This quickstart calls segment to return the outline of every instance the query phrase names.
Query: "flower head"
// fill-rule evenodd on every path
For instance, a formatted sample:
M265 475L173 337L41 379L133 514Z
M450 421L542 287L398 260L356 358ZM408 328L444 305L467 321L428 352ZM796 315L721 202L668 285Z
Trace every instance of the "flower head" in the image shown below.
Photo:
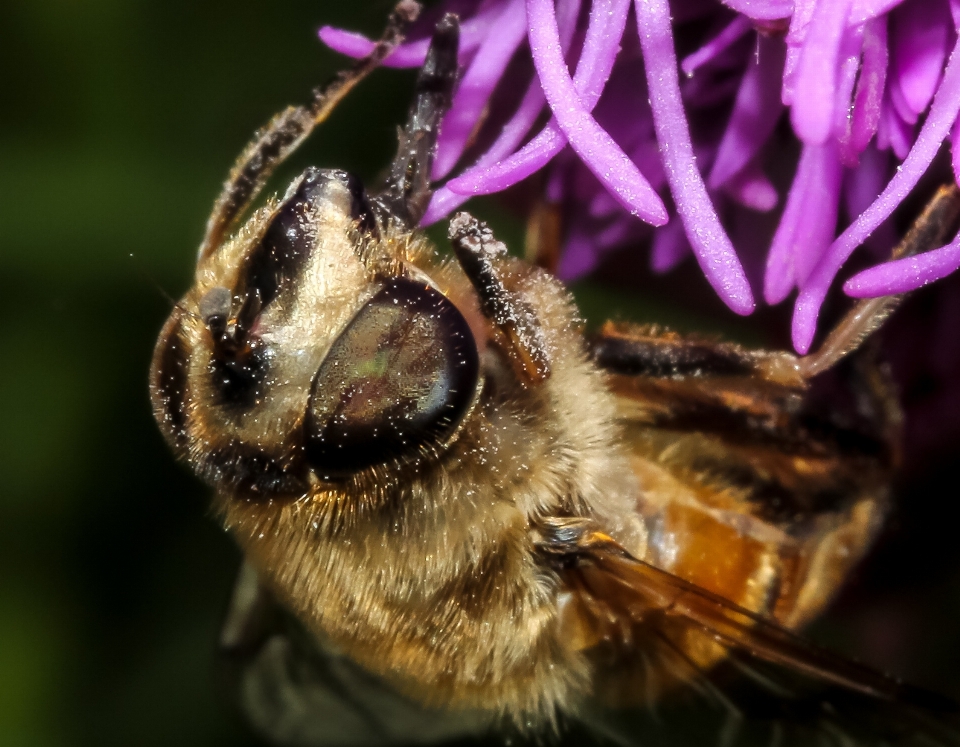
M798 288L792 333L798 351L809 350L823 300L849 255L868 239L890 251L888 218L927 170L944 141L960 139L960 55L956 54L960 0L674 0L526 0L444 0L433 12L457 11L462 19L462 81L442 130L433 177L440 182L424 221L428 223L444 217L473 195L498 192L544 169L546 198L566 205L566 242L560 270L568 278L590 270L605 249L649 239L654 270L667 270L692 251L715 292L735 311L744 315L754 309L754 297L739 255L718 212L771 211L782 201L765 170L764 152L786 112L801 155L767 251L762 293L767 303L779 303ZM926 254L880 265L851 278L843 287L853 297L900 293L944 276L960 266L960 240ZM423 62L431 20L429 13L386 64L413 68ZM372 43L356 34L324 27L320 38L332 48L356 57L368 53ZM495 131L478 155L469 146L483 122ZM706 39L678 63L676 50L695 35ZM490 103L506 88L516 93L507 112ZM741 253L758 238L743 230L734 237ZM960 149L954 147L954 171L960 173Z

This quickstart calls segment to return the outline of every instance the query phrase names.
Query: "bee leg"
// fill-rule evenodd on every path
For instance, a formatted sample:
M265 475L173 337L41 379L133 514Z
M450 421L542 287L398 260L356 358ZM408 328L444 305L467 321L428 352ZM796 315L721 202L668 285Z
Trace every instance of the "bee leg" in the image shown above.
M483 312L501 334L501 343L507 354L519 379L530 387L547 379L550 374L550 362L541 328L532 309L515 293L506 288L498 268L499 260L506 257L507 251L503 243L496 240L488 226L465 212L460 212L451 221L448 234L459 262L478 294Z
M420 5L412 0L400 0L390 15L386 28L370 54L356 63L351 69L341 72L331 83L314 91L312 102L306 106L291 106L273 117L269 123L257 133L236 161L214 206L199 253L201 259L219 247L226 233L260 192L270 175L309 135L315 126L324 121L344 97L385 59L403 39L406 27L419 15Z
M451 103L458 72L459 20L455 14L448 13L437 23L425 61L420 71L415 88L415 97L405 128L399 131L399 151L391 164L386 187L373 201L380 207L385 221L400 219L402 229L409 230L417 226L426 211L431 194L430 181L440 124Z
M862 300L856 303L833 329L816 352L799 359L801 374L808 378L828 369L862 345L864 340L881 326L908 294L907 293ZM944 243L948 234L956 228L960 212L960 193L955 185L941 187L892 254L892 260L914 255Z
M877 338L868 339L895 310L909 293L859 300L832 330L816 352L798 359L799 374L807 380L832 368L852 395L857 416L867 424L887 450L889 464L896 464L900 457L902 415L889 368L884 365ZM956 231L960 215L960 192L954 184L940 188L893 252L892 260L914 255L943 244L951 233Z

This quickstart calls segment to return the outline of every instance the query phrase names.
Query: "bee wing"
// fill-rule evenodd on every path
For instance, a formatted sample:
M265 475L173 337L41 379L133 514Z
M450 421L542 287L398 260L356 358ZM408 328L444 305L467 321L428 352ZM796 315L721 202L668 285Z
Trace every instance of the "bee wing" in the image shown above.
M604 533L587 531L557 559L568 602L582 631L587 629L599 670L622 690L602 693L608 702L627 701L649 705L649 713L673 713L683 726L680 730L655 724L654 734L643 734L643 744L676 743L665 734L688 735L694 723L712 731L738 743L751 743L748 734L807 745L815 736L831 744L931 744L960 745L960 705L948 698L903 683L821 649L763 617L750 612L717 595L634 558ZM713 706L721 720L692 716L687 709L692 696ZM635 711L626 721L634 737L644 731ZM608 733L616 717L606 713L601 720Z

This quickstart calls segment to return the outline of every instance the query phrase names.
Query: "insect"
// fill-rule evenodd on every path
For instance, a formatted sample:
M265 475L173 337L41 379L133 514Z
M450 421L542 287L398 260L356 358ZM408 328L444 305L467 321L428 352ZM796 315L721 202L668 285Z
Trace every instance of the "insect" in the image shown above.
M247 557L221 641L235 668L238 697L256 727L280 744L378 744L437 741L508 721L526 731L578 716L620 740L637 741L600 707L664 708L687 690L719 704L727 726L752 709L780 730L787 719L842 740L865 728L885 739L925 737L957 742L941 717L953 704L825 653L790 632L820 612L877 534L896 457L897 411L881 369L863 355L846 360L852 408L822 407L811 393L813 378L853 352L896 302L888 299L861 305L838 326L819 353L808 358L683 337L651 328L609 324L588 338L567 292L550 274L511 256L485 225L462 212L449 225L454 257L443 257L416 229L430 195L430 171L439 127L457 79L458 21L450 14L438 22L384 189L371 194L347 172L308 168L279 199L269 199L232 233L273 171L352 88L392 50L417 8L401 2L371 55L316 95L312 104L279 113L240 156L208 221L193 286L173 310L157 342L149 381L155 416L173 450L215 489L215 508ZM956 193L943 191L903 242L903 253L932 245L960 215ZM744 681L755 690L733 700ZM737 669L742 683L724 688Z

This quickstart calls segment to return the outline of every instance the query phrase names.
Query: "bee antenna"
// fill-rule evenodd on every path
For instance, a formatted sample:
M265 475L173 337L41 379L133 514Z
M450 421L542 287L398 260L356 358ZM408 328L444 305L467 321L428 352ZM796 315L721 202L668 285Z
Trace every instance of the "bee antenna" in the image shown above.
M129 253L129 258L134 264L138 274L145 283L153 287L162 298L169 303L170 310L179 309L183 314L198 320L203 321L199 314L186 308L181 300L175 299L151 274L144 266L139 259L134 253Z
M170 304L172 308L179 308L183 311L186 312L179 300L173 298L159 282L154 281L153 284L156 291Z
M432 193L430 179L441 121L451 105L458 74L458 55L460 35L460 24L457 14L447 13L436 24L426 57L417 79L415 96L404 128L400 129L398 152L390 167L390 174L384 189L373 201L387 217L399 216L406 228L416 227L425 213Z

